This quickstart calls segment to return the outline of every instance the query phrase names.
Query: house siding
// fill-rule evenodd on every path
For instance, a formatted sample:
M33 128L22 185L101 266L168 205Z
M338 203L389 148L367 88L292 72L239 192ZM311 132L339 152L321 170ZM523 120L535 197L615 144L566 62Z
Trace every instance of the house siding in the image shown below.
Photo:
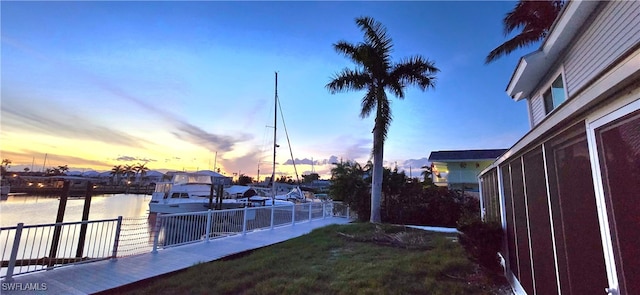
M591 80L624 54L640 42L640 1L612 1L603 3L602 11L593 19L593 23L588 28L574 43L573 47L568 50L564 61L566 86L570 99Z
M532 119L532 128L539 124L546 115L545 113L544 102L541 94L534 96L534 98L530 99L530 103Z

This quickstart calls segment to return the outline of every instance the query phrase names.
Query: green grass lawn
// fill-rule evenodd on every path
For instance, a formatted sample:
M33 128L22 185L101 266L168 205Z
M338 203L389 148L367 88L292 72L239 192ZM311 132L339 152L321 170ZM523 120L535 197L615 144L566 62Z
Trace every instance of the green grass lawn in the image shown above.
M147 280L113 290L112 293L144 294L500 294L505 286L498 286L485 276L476 265L468 260L463 249L457 242L456 235L429 232L403 227L363 223L361 224L335 225L315 230L310 234L234 257L207 263L199 264L182 271Z

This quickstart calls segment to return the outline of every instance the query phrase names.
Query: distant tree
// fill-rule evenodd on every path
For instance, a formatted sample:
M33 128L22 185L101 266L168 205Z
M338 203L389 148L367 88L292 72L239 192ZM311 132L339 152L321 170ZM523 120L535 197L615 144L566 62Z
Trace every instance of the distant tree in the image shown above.
M30 168L26 167L23 169L25 173L28 173L30 170Z
M294 182L291 176L288 176L282 175L275 181L278 183L282 183L293 184Z
M392 170L388 168L384 168L383 177L382 192L383 202L383 207L388 210L390 200L393 199L398 198L403 188L408 181L407 175L403 172L398 172L397 167Z
M68 165L61 165L56 168L60 175L66 175L66 172L70 171L69 170Z
M247 185L253 183L253 181L252 177L242 174L240 174L236 183L239 185Z
M112 179L112 183L115 184L119 184L119 176L123 174L124 168L122 165L114 165L114 166L111 170L110 174Z
M123 166L123 175L125 175L127 179L127 180L129 183L132 179L133 176L134 178L136 174L135 167L135 166L127 164Z
M138 183L139 181L140 183L149 170L148 166L147 168L146 166L146 162L144 163L137 163L133 168L137 175L139 175Z
M58 176L63 175L59 167L54 167L50 168L46 168L45 170L45 174L48 176Z
M13 162L9 159L6 159L6 158L2 160L2 165L0 167L1 171L0 171L2 176L3 176L8 172L8 168L10 168L10 164Z
M505 55L506 55L517 49L533 44L545 38L563 6L565 1L549 0L536 1L520 0L513 9L512 11L508 12L503 20L504 30L505 37L515 30L522 28L521 32L509 40L500 45L491 51L486 58L485 63L490 63Z
M331 184L329 187L329 193L335 201L343 201L351 207L357 214L359 220L365 221L370 219L371 198L370 197L370 178L367 170L364 170L362 166L356 162L346 162L334 163L335 167L331 168Z
M307 175L302 174L303 180L303 182L306 183L311 183L316 180L319 180L320 178L318 173L311 173Z
M335 50L344 55L356 64L356 69L346 68L334 75L333 79L326 86L332 94L352 90L358 91L366 89L366 93L362 100L362 108L359 115L363 118L368 117L375 109L376 115L373 132L373 168L370 222L381 222L380 210L382 190L383 168L383 147L392 118L391 103L385 91L389 91L400 100L404 98L405 94L404 90L407 85L417 85L422 91L435 86L435 74L440 71L432 62L418 55L403 60L399 63L394 63L390 60L393 47L391 38L387 35L386 28L380 23L369 17L356 18L356 24L364 34L364 41L356 44L341 41L333 45Z
M423 177L423 184L426 188L427 187L434 185L432 177L432 167L430 166L425 165L420 168L424 169L421 173L421 174Z

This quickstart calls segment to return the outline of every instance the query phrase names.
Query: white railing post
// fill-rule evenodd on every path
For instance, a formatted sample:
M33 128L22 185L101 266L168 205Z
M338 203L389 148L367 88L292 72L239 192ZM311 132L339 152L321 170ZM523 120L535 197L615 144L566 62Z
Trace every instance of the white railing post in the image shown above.
M246 235L247 218L248 206L246 206L244 207L243 216L243 221L242 234L245 235Z
M309 202L309 221L313 220L312 219L312 206L313 202Z
M322 202L322 219L325 219L326 217L326 203L324 202Z
M274 210L275 204L272 203L271 210L271 219L270 228L273 229L274 229Z
M295 202L292 206L292 225L295 225L295 216L296 206Z
M211 209L210 209L208 209L207 216L206 231L205 242L209 242L209 240L211 232L212 211Z
M157 251L159 239L161 224L161 214L157 212L156 219L154 230L154 237L152 253L156 255Z
M117 258L117 252L119 243L121 228L123 218L122 216L118 216L116 228L115 238L113 248L112 257L112 261L115 261Z
M347 214L346 215L348 216L346 216L349 221L350 219L350 209L347 205Z
M18 250L21 238L22 231L24 224L25 223L18 223L17 226L12 249L10 256L10 259L6 275L4 281L5 282L11 282L15 279L12 278L17 258Z

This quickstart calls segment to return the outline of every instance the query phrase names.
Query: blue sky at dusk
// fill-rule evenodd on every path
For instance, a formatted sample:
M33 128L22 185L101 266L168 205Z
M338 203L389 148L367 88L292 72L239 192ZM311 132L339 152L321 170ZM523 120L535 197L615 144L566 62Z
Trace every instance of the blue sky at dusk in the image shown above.
M335 160L355 160L363 164L369 159L374 117L360 119L360 103L365 92L349 92L332 95L324 88L334 73L354 64L334 51L332 44L341 40L357 43L363 38L353 19L359 16L371 16L385 25L394 43L394 61L418 54L434 62L439 69L435 89L424 92L410 86L404 100L392 99L393 119L385 147L385 166L408 170L411 165L414 177L432 150L508 148L528 130L526 104L513 102L504 91L519 57L536 48L520 50L489 65L484 64L485 54L504 41L501 20L516 2L460 2L456 1L394 2L1 2L1 6L1 157L13 160L11 171L28 167L40 171L47 153L47 168L66 164L73 170L109 170L114 166L148 161L147 166L153 170L197 170L219 168L228 175L235 172L255 176L260 166L261 178L271 173L271 149L273 126L274 72L278 71L278 92L294 158L300 159L299 174L311 172L311 158L316 164L313 169L326 177ZM291 174L290 156L282 122L278 119L278 172Z

